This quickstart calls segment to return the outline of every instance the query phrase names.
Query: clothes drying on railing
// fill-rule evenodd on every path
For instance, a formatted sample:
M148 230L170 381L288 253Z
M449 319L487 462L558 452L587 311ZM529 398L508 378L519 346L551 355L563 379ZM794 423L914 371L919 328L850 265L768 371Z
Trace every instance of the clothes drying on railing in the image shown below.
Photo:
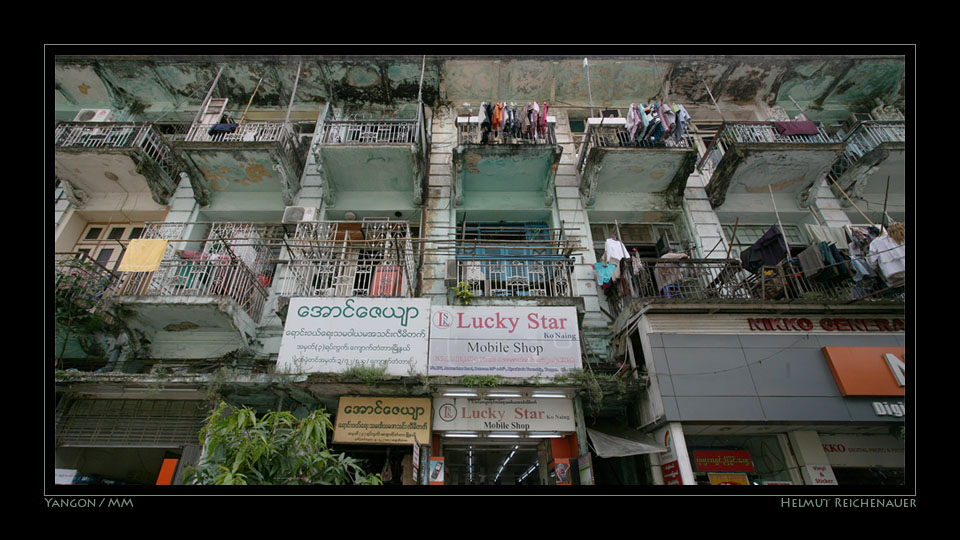
M774 122L774 128L780 135L789 136L801 136L818 135L819 131L816 123L811 121L781 121L777 122Z
M226 134L233 133L239 126L239 124L233 123L224 123L220 124L216 124L210 127L208 131L208 135L213 136L222 134Z
M629 136L626 144L630 145L649 144L663 144L667 146L674 146L682 141L683 133L688 130L691 117L684 107L678 104L671 105L667 103L660 102L651 105L631 104L628 110L626 118L626 126Z
M596 262L594 266L598 286L604 287L613 281L613 275L617 269L617 265L600 262Z
M688 255L684 253L668 252L660 257L660 261L657 262L654 274L657 284L658 290L665 293L669 290L667 288L676 284L684 278L684 266L679 261L683 259L687 259Z
M788 252L785 240L781 232L777 226L772 226L761 238L751 246L740 253L740 257L743 268L755 274L759 271L762 266L775 266L781 262L788 256Z
M881 235L870 243L869 250L869 260L872 265L878 268L889 284L897 284L903 281L905 273L905 245L893 237L890 230L884 230ZM892 224L891 229L897 224Z
M614 281L618 280L620 276L620 261L623 259L629 259L630 256L624 244L616 238L606 238L604 252L602 259L604 263L608 263L615 266L615 270L612 277Z
M797 257L805 277L810 281L821 282L852 278L853 273L849 265L849 259L842 254L835 243L822 241L812 244L803 251Z
M849 251L848 245L849 241L843 228L822 226L818 225L805 224L804 226L807 236L811 242L832 242L836 244L837 248L843 251Z
M547 103L540 103L534 102L524 105L518 110L516 105L503 102L499 103L481 102L478 119L480 127L480 143L488 143L492 134L494 138L501 136L524 139L532 139L545 137L547 132Z

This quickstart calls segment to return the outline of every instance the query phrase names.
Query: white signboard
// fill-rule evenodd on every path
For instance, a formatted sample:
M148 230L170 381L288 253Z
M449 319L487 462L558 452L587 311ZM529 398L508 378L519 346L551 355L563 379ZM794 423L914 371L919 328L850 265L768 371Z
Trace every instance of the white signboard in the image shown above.
M433 430L438 431L575 431L573 400L560 398L540 399L522 399L435 398L433 403L434 413Z
M846 434L837 435L821 434L820 438L824 451L831 466L836 467L872 467L905 468L905 447L903 442L890 435L868 435Z
M386 366L388 375L407 375L424 374L426 370L429 328L430 300L403 298L291 298L277 362L277 372L305 373L310 372L340 373L358 366L377 367Z
M577 315L575 307L444 306L434 308L431 315L429 374L439 376L490 375L524 378L533 377L551 377L582 368Z
M812 485L839 485L830 466L828 465L823 465L813 464L805 466L809 479L809 483Z

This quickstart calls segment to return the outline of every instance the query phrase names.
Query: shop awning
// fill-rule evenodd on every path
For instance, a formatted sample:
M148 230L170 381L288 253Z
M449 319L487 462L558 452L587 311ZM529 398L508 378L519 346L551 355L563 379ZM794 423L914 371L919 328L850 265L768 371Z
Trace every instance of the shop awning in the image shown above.
M653 437L646 435L626 426L609 423L595 425L586 429L596 455L603 458L619 457L664 452L666 448L657 444Z

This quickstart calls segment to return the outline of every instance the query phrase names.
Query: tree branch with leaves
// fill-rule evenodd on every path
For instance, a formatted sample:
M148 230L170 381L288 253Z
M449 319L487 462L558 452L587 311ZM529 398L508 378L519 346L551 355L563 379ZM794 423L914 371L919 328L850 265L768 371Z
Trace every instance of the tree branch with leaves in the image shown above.
M334 428L329 413L322 409L314 411L304 418L298 418L290 412L270 412L260 417L250 408L232 409L222 401L212 413L200 434L201 440L205 445L205 452L198 465L187 469L189 483L204 485L381 485L382 481L379 474L366 474L359 461L342 453L335 453L328 446L327 433Z

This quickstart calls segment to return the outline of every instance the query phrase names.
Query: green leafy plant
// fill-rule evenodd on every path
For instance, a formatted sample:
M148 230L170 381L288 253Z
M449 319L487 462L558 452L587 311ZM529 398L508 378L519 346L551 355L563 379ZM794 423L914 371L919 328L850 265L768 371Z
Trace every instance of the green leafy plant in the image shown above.
M367 474L359 461L343 453L334 453L328 448L327 434L333 427L329 413L322 409L314 411L302 419L289 412L270 412L259 417L254 410L245 407L231 410L227 404L221 401L201 431L200 438L205 445L204 456L196 467L189 467L186 472L188 480L193 484L209 485L382 485L382 480L378 474Z
M477 388L486 388L500 386L503 382L503 377L496 375L466 375L459 378L460 383L465 386Z
M385 364L381 365L370 365L362 364L353 366L343 371L340 375L340 379L358 379L369 385L375 384L381 381L387 373L387 367Z
M455 297L461 300L464 305L469 305L476 296L473 291L471 286L466 282L462 281L457 284L455 291Z

